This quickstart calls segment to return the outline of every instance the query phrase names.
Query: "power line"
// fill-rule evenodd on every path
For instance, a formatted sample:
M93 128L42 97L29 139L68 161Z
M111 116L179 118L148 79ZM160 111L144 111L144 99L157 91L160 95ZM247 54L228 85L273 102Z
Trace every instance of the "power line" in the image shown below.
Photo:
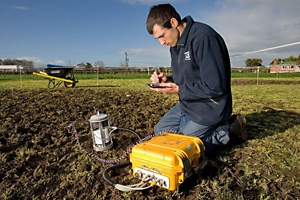
M299 42L292 43L284 45L282 45L274 47L263 49L255 51L247 52L238 54L232 55L229 57L234 57L242 55L250 54L260 52L267 51L271 50L285 47L290 46L291 46L295 45L300 44L300 40Z

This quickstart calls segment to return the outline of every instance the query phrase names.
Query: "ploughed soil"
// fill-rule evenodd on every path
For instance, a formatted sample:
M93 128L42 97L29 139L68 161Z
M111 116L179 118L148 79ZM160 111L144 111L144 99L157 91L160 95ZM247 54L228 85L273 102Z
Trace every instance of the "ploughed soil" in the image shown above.
M114 145L112 149L105 152L97 152L93 150L91 134L89 132L89 119L95 112L90 102L93 102L97 110L108 115L111 125L133 130L143 138L152 134L154 126L163 115L167 111L178 102L173 98L166 98L162 95L151 92L131 91L124 91L111 89L95 90L74 88L74 89L40 90L0 90L0 150L1 154L0 169L0 199L137 199L200 199L229 198L259 199L261 194L274 198L282 198L295 199L300 195L299 188L287 184L283 181L275 182L273 178L265 178L265 189L255 183L257 176L247 174L247 169L238 164L249 159L242 156L243 147L248 143L232 143L221 150L218 149L208 155L208 164L201 175L186 179L182 185L175 191L169 191L156 186L143 191L127 192L119 191L104 180L102 176L103 171L113 164L107 164L102 160L115 160L124 155L124 158L119 163L127 162L130 158L126 152L131 153L129 148L138 142L137 136L131 132L124 130L118 130L112 133ZM113 170L108 174L115 183L127 185L139 182L132 175L131 165L120 169ZM74 129L70 132L65 128L76 120L75 126L80 143L84 149L93 154L87 154L79 148L74 135ZM295 84L294 80L281 82L260 80L259 84ZM256 84L256 81L248 80L239 81L233 80L233 84ZM296 124L298 115L294 114L295 119L292 123ZM260 170L260 173L267 177L269 175ZM290 192L282 194L282 190ZM244 180L240 177L249 177Z

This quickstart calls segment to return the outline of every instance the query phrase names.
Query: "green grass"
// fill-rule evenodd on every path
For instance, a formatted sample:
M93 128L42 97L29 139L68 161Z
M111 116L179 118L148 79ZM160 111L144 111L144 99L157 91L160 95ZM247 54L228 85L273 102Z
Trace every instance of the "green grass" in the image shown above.
M142 73L140 74L97 74L76 74L74 75L76 79L82 80L82 79L86 80L87 79L96 79L98 76L98 79L141 79L150 78L151 75L149 75L146 73ZM36 76L38 75L28 74L1 74L0 77L0 82L3 81L9 81L7 80L15 81L19 81L20 79L27 80L38 80L45 79L44 77Z
M151 74L146 73L142 73L138 74L134 73L135 74L83 74L75 74L75 78L81 80L92 79L96 79L98 76L98 79L146 79L150 78ZM20 78L24 80L38 80L45 79L45 78L31 74L0 74L0 82L3 81L18 81L21 79ZM300 78L300 73L281 73L277 74L265 73L259 73L259 78L272 78L276 79L285 78ZM231 73L231 78L257 78L257 74L255 73L246 73L235 72Z
M145 73L141 74L98 74L98 82L97 79L97 74L75 74L75 78L79 80L79 83L76 84L76 87L92 88L97 89L107 87L112 87L122 89L126 88L143 89L148 89L147 84L150 80L150 75ZM48 79L46 78L30 74L16 75L10 75L0 74L0 89L43 89L47 88L48 84ZM300 81L300 73L290 73L278 74L280 75L266 73L262 73L258 76L260 80L264 79L283 80L293 80ZM233 79L256 79L257 75L254 73L243 73L235 72L231 74ZM62 83L60 87L64 87Z
M75 77L79 79L96 79L98 75L99 80L100 79L146 79L150 77L151 75L152 74L148 75L147 73L142 73L140 74L97 74L75 74Z
M99 79L97 82L97 79L88 79L80 80L79 78L79 83L77 83L75 87L77 88L96 89L106 88L121 89L131 88L144 90L149 88L147 84L150 80L148 79ZM17 80L0 81L0 89L48 89L48 80L46 79L41 79L39 80L25 80L19 81L21 80L15 81ZM58 87L61 88L65 88L63 84L62 84Z

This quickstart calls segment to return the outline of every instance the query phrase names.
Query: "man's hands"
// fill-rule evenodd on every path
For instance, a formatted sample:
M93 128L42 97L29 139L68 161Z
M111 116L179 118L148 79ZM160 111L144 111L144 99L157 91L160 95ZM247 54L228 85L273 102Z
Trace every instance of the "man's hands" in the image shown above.
M159 93L172 94L178 94L179 92L179 86L174 83L168 81L167 78L166 74L162 72L156 71L151 75L150 81L151 79L152 83L158 83L162 86L168 86L165 88L150 88L150 89L155 91Z
M167 81L167 77L165 73L157 71L153 71L155 72L151 75L150 81L151 79L152 83L166 83Z

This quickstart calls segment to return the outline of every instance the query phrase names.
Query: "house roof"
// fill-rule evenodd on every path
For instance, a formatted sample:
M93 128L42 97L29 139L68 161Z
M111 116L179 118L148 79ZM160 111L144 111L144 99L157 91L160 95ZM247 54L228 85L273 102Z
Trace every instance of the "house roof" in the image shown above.
M273 64L269 65L271 66L287 66L285 65L292 66L297 65L297 61L285 61L281 62L277 62L279 63L275 65Z

